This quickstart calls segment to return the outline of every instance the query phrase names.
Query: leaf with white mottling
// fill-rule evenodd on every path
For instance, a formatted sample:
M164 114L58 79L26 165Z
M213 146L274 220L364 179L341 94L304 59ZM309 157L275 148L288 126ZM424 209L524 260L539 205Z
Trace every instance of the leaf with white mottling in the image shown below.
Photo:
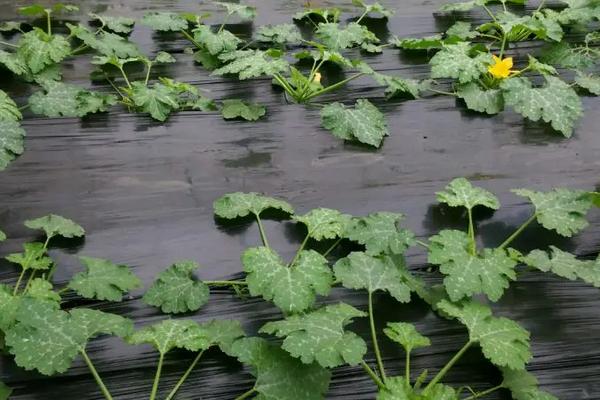
M384 330L384 332L389 338L402 346L408 354L414 349L432 345L429 339L418 332L413 324L397 322L389 322Z
M33 242L23 244L24 252L20 253L12 253L5 257L6 260L19 265L25 270L31 269L36 270L46 270L52 265L52 259L46 256L46 249L43 243Z
M31 229L43 230L48 238L50 238L58 235L67 238L82 237L85 233L84 229L73 221L58 215L52 214L51 214L35 219L25 221L25 226Z
M160 273L156 280L144 295L143 299L145 303L153 306L160 307L163 312L168 313L180 313L197 310L209 301L209 287L201 281L194 280L192 276L193 272L200 267L198 264L192 261L183 261L174 264L164 271Z
M157 31L167 32L168 31L178 31L188 29L188 21L182 16L176 13L170 12L149 12L144 15L141 21L141 23Z
M0 171L6 169L10 163L19 155L23 153L24 149L24 140L25 132L20 126L19 122L13 121L0 121Z
M97 258L85 257L80 258L87 270L74 275L67 287L75 291L80 295L86 298L118 302L122 300L123 295L129 291L141 287L141 282L139 278L133 274L127 266L123 265L117 265L107 260Z
M538 380L534 375L525 370L515 370L507 368L501 368L503 376L502 386L510 391L514 400L558 400L558 398L538 388Z
M392 254L402 254L406 251L408 247L414 244L414 237L413 233L405 229L399 227L399 221L403 219L403 215L399 213L383 212L377 212L364 217L357 217L353 218L345 233L345 237L353 241L355 241L365 246L367 254L371 255Z
M222 108L221 112L224 119L230 119L241 118L248 121L255 121L262 117L266 114L266 109L263 105L256 103L252 103L246 102L240 99L227 99L222 101Z
M266 196L253 192L248 193L236 192L227 194L216 200L213 204L214 214L221 218L228 219L234 219L240 217L244 217L250 214L258 216L266 210L271 209L278 210L286 214L294 214L293 207L285 201Z
M0 90L0 121L17 121L22 119L22 115L15 102L10 98L6 92Z
M260 26L256 34L256 40L265 43L271 43L279 45L290 44L298 44L302 41L302 37L297 27L293 24L285 23L287 24L271 25L266 25Z
M351 216L340 212L337 210L325 208L318 208L310 211L304 215L300 216L296 215L292 217L294 220L303 224L307 227L309 237L310 237L316 240L331 239L335 239L342 236L350 222Z
M270 51L266 51L254 49L250 50L238 50L222 53L219 57L220 60L226 63L223 67L217 69L212 72L213 75L238 74L238 78L241 80L258 77L264 75L271 76L278 73L281 73L287 70L289 66L288 62L277 53Z
M430 60L432 78L455 78L461 83L467 83L477 79L483 74L487 72L488 65L492 64L492 56L488 53L475 51L468 42L458 42L460 43L446 45L437 53Z
M321 113L321 120L323 127L331 131L336 137L346 140L357 140L362 143L377 147L381 146L384 137L389 135L389 133L385 117L372 103L365 99L358 99L353 109L349 108L338 102L331 103L322 108Z
M528 255L523 258L523 262L528 265L544 272L551 272L559 276L572 280L580 279L596 287L600 287L600 255L595 261L589 260L579 260L572 254L561 250L554 246L550 246L550 254L541 250L533 250Z
M310 364L315 361L325 368L332 368L346 364L356 365L361 362L367 349L364 340L353 332L345 331L344 327L353 321L351 319L367 316L364 312L344 303L330 305L303 315L293 315L281 321L269 322L260 329L261 333L274 334L278 337L285 337L282 348L306 364Z
M66 38L60 35L49 35L38 27L22 35L18 43L18 48L17 53L24 61L32 73L36 74L40 72L46 67L52 64L59 63L71 53L71 48Z
M482 206L496 210L500 207L500 204L496 196L495 196L490 192L480 187L474 186L465 178L455 178L448 184L444 190L436 193L437 199L439 202L447 204L452 207L464 207L468 209L472 209L476 206Z
M483 113L491 114L491 115L500 113L504 108L504 100L502 91L498 89L482 89L477 83L471 82L470 83L459 85L456 92L458 97L464 100L468 109Z

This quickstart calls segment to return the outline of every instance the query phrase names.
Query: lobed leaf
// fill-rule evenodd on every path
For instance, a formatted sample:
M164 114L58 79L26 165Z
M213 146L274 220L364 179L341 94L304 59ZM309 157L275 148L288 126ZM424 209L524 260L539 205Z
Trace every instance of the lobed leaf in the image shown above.
M500 204L496 196L495 196L490 192L482 188L474 186L465 178L455 178L446 186L445 190L436 193L437 199L439 202L447 204L452 207L464 207L470 210L477 206L483 206L495 210L499 209Z
M89 47L101 54L109 57L113 56L119 58L125 58L142 57L142 54L137 45L129 41L125 38L117 34L109 32L102 31L96 34L92 32L81 24L77 25L67 24L67 26L70 30L72 35L76 37Z
M198 310L209 301L209 287L201 281L194 280L192 275L195 270L199 268L198 264L192 261L183 261L174 264L164 271L159 274L157 278L145 294L142 300L147 304L158 307L165 313L181 313Z
M34 278L30 283L26 293L27 296L36 299L52 303L55 303L55 308L58 309L60 308L60 303L61 299L60 295L53 290L53 285L45 279L41 278Z
M362 143L368 144L375 147L380 147L384 137L389 135L387 124L384 116L372 103L365 99L358 99L353 109L347 108L342 104L337 102L331 103L322 108L321 113L321 121L324 128L331 130L335 137L345 140L357 140Z
M405 229L399 227L399 221L403 219L403 215L399 213L383 212L377 212L364 217L354 217L348 226L345 233L346 238L364 245L366 249L366 254L375 256L380 255L403 254L414 242L414 237L413 233Z
M24 62L33 74L37 74L50 65L61 62L65 58L71 54L71 48L66 38L60 35L50 35L38 28L34 28L34 30L27 32L19 38L17 54Z
M538 388L538 382L535 376L525 370L515 370L508 368L501 368L503 376L502 386L510 391L514 400L558 400L558 398L548 393L543 391Z
M45 81L42 83L43 91L35 92L29 99L29 105L32 112L50 117L83 117L88 114L99 112L106 112L112 105L116 104L117 99L114 95L88 91L78 86L54 81Z
M257 378L253 388L260 394L259 398L266 400L310 400L323 398L328 389L331 376L329 371L315 363L306 365L281 349L269 343L265 339L254 337L241 339L233 343L230 353L244 363L251 367L251 373Z
M259 27L254 40L265 43L272 43L278 45L283 45L287 44L292 45L299 44L302 40L302 36L299 30L294 24L284 23L285 24L273 25L264 25Z
M247 274L246 279L251 296L262 296L266 301L271 301L285 313L296 313L304 311L313 306L317 295L327 295L333 282L332 274L325 258L314 250L303 250L294 264L287 267L277 253L266 247L248 248L242 255L242 262L244 270Z
M505 250L499 249L486 249L479 255L474 255L469 252L470 241L466 232L454 230L442 230L436 235L431 237L428 256L428 262L440 266L440 271L445 275L444 285L451 300L456 301L478 294L485 294L491 301L497 301L508 287L511 280L516 280L516 274L514 270L516 262L508 256Z
M354 22L350 22L343 28L336 22L334 23L327 22L323 23L319 23L315 34L318 40L328 49L334 51L338 51L358 45L369 44L375 44L379 43L379 39L365 26Z
M548 192L538 192L525 189L517 189L512 191L519 196L527 197L535 207L536 217L537 221L547 229L553 230L563 236L569 237L588 226L588 222L585 218L588 211L593 205L591 200L584 191L563 189L562 187Z
M543 62L561 67L579 70L583 70L591 67L599 60L599 53L591 51L585 47L581 47L573 46L565 41L547 46L542 50L541 59Z
M271 209L278 210L286 214L294 214L294 210L292 206L285 201L266 196L253 192L248 193L236 192L227 194L216 200L213 204L214 214L221 218L228 219L233 219L247 216L251 214L258 216L266 210Z
M370 4L365 3L363 0L352 0L352 2L355 6L362 7L366 15L374 13L379 14L383 17L386 18L392 17L395 11L388 9L378 2Z
M301 315L293 315L281 321L269 322L260 329L261 333L273 334L279 337L285 337L282 347L286 351L306 364L310 364L315 361L324 368L332 368L346 364L353 365L360 364L367 349L365 341L353 332L344 331L344 327L350 323L354 318L367 316L364 312L344 303L339 304L326 306L315 311Z
M217 69L212 72L213 75L238 74L238 78L241 80L258 77L264 75L269 76L286 71L289 66L288 62L284 59L280 57L278 53L267 51L252 49L254 50L238 50L222 53L218 58L227 64Z
M600 95L600 77L596 75L589 74L578 72L575 78L575 81L579 87L581 87L585 89L591 93L598 96Z
M188 28L188 22L182 15L171 12L149 12L144 15L141 21L141 23L157 31L163 32L184 30Z
M198 25L193 31L195 41L200 44L203 45L210 55L216 56L223 53L228 53L236 50L241 40L236 37L233 33L225 29L217 32L213 32L210 26L204 25Z
M226 9L227 14L232 15L236 15L240 18L244 20L249 20L253 19L256 15L256 8L248 5L232 3L224 2L214 2L214 3Z
M45 375L64 372L69 368L79 352L83 351L88 341L99 334L111 334L122 337L128 335L133 327L132 322L125 318L95 310L85 309L74 309L69 313L57 309L50 303L26 297L22 299L16 317L18 322L6 334L6 342L18 365L28 370L35 369Z
M122 301L123 295L127 292L142 286L140 279L132 273L128 267L124 265L117 265L107 260L97 258L85 257L79 257L86 268L86 272L82 272L75 274L67 286L85 298L101 300L105 300L117 302Z
M533 87L531 81L522 77L513 77L502 82L500 86L504 93L505 104L513 107L516 112L533 121L542 120L550 124L554 129L559 131L566 137L571 137L575 122L581 117L583 112L580 98L572 87L557 77L545 75L546 84L542 87Z
M133 29L135 22L135 20L131 18L119 16L112 16L101 14L89 13L88 15L93 21L97 21L101 24L103 29L106 28L114 32L126 34L130 33Z
M386 291L396 299L401 302L406 303L410 301L410 296L411 290L404 280L401 270L406 266L394 263L388 257L382 258L370 256L362 252L352 252L348 256L337 261L334 267L334 271L337 281L341 282L344 287L352 289L365 289L370 293L380 290Z
M224 100L221 112L224 119L230 119L241 118L248 121L255 121L262 117L266 114L266 108L258 103L251 103L238 99L228 99Z
M391 377L386 380L385 387L381 388L377 396L376 400L455 400L459 400L459 396L452 387L441 384L437 384L431 387L427 392L412 388L406 381L404 377Z
M24 149L24 140L25 132L21 127L19 123L15 121L0 121L0 171L6 169L10 162L11 162L19 155L23 153Z
M585 261L579 260L572 254L563 251L554 246L550 246L550 255L546 251L538 250L533 250L528 255L523 258L524 263L530 266L545 272L551 272L559 276L572 280L580 279L596 287L600 287L600 256L596 261L587 260Z
M470 342L479 344L486 358L499 367L505 367L517 370L524 370L526 363L532 358L529 343L529 333L515 322L503 317L494 317L489 307L473 301L455 304L443 299L438 305L439 309L451 316L457 318L469 331Z
M144 85L143 82L132 82L132 88L127 92L134 104L143 111L151 115L151 117L159 121L165 121L172 112L178 110L180 107L177 91L170 87L160 82L154 83L152 87Z
M0 121L18 121L22 119L22 115L20 111L15 103L4 91L0 90Z
M84 229L73 221L58 215L52 214L51 214L35 219L25 221L24 225L31 229L43 230L48 238L51 238L58 235L67 238L82 237L85 233Z
M307 228L308 236L316 240L331 239L335 239L342 236L351 220L351 216L340 212L337 210L325 208L318 208L310 211L304 215L300 216L296 215L292 217L296 222L304 224Z
M0 229L0 242L5 241L7 238L6 234L2 231Z
M384 332L389 338L403 347L407 353L411 353L413 349L430 346L431 344L430 340L419 333L414 325L409 323L395 322L388 322Z
M477 79L483 74L487 72L488 65L492 63L492 57L489 53L475 51L468 42L457 42L459 43L445 45L441 50L432 57L430 61L432 78L452 78L456 79L461 83L467 83Z
M23 243L24 252L20 253L12 253L5 257L10 262L20 265L25 270L31 269L36 270L47 270L52 264L52 259L46 256L46 248L43 243L33 242L31 243Z
M471 82L459 85L456 93L458 97L464 100L468 109L483 113L491 114L491 115L500 113L504 108L504 100L502 91L498 89L483 89L476 83Z

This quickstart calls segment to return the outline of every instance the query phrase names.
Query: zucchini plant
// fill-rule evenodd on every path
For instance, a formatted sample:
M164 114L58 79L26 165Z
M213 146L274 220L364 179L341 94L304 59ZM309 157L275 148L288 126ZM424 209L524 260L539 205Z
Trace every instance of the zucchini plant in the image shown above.
M213 346L247 366L247 371L257 380L235 399L239 400L253 397L278 400L321 399L327 394L333 368L344 366L360 367L372 381L379 400L474 400L504 389L515 399L557 399L538 387L536 377L526 370L532 356L529 332L512 320L494 315L492 305L525 270L545 272L600 287L600 260L583 260L554 246L525 252L512 246L516 238L533 222L568 238L587 227L586 213L598 203L598 193L558 188L547 192L520 189L512 191L532 203L531 216L501 243L492 248L479 248L473 210L477 207L499 210L500 203L494 194L459 177L435 194L440 203L464 209L465 230L444 229L423 242L400 225L404 215L392 212L376 212L359 218L333 209L318 208L300 215L285 201L254 193L230 193L214 201L214 212L218 222L250 217L257 222L261 244L246 249L241 257L244 277L234 280L203 280L194 276L200 265L190 260L178 261L159 274L144 294L141 301L175 317L137 328L127 317L85 308L66 309L62 297L67 291L83 298L114 302L123 301L124 295L141 287L141 281L129 267L103 259L80 257L85 270L75 274L68 283L54 286L53 275L56 265L46 252L55 237L75 238L85 235L82 227L70 220L53 214L24 222L27 227L45 232L44 243L25 243L23 252L8 255L6 259L22 268L14 285L0 284L0 327L6 348L18 366L50 376L68 370L77 357L82 357L106 400L114 398L86 351L87 343L99 335L115 335L132 345L150 345L158 352L155 377L148 389L150 400L159 398L174 399L207 350ZM463 324L469 337L447 364L433 373L413 371L410 358L422 348L433 344L407 321L387 321L382 333L376 330L374 295L383 291L400 303L407 303L419 297L440 317ZM213 287L232 287L244 299L251 295L271 303L281 311L281 319L268 322L249 337L236 320L193 321L178 314L198 312L210 299ZM503 375L500 383L478 391L469 386L454 388L443 380L468 349L477 349ZM283 259L270 244L262 220L266 211L274 211L306 228L305 237L291 260ZM173 387L161 387L162 365L175 347L190 352L194 357ZM390 376L378 342L381 333L405 349L404 374ZM403 254L413 245L426 249L432 280L441 283L432 285L408 268ZM341 302L323 302L334 286L364 293L367 305L365 311ZM374 362L370 360L365 339L347 327L358 318L368 318ZM0 398L5 399L11 394L7 385L0 384ZM342 243L352 243L350 253ZM0 231L0 241L7 237Z

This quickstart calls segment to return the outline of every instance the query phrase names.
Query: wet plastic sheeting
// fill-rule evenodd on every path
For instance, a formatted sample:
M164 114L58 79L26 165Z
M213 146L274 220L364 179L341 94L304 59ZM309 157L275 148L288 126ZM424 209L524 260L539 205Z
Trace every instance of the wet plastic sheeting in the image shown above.
M231 191L259 191L288 200L302 212L318 206L337 208L357 216L382 210L407 213L406 225L422 237L465 222L457 215L436 205L434 193L456 176L466 176L499 195L503 209L476 219L483 245L495 246L529 216L530 208L508 189L522 187L544 190L557 186L591 189L600 183L599 99L584 98L586 113L571 140L564 139L541 124L527 122L511 111L490 118L465 111L453 98L440 97L409 101L384 101L382 90L365 77L329 97L346 101L369 96L385 113L392 133L379 151L341 142L320 128L318 108L287 104L266 79L247 81L211 77L182 52L187 43L176 35L155 35L140 24L131 37L150 53L161 49L177 53L178 63L161 69L159 73L198 85L215 99L241 97L267 105L268 117L254 123L224 121L217 113L186 112L174 115L164 124L118 110L83 120L29 117L23 122L27 132L26 153L0 175L0 226L11 238L2 245L2 255L17 250L22 242L36 238L21 222L51 212L67 216L83 225L88 233L84 241L56 241L50 252L60 266L56 278L59 285L80 269L76 255L101 257L132 266L148 285L157 273L178 259L195 259L205 267L198 274L205 279L239 278L241 251L260 242L256 225L216 226L212 213L212 200ZM600 399L600 290L586 285L531 272L514 284L496 308L498 314L513 317L531 331L534 359L530 367L545 389L566 400ZM129 347L114 339L101 339L90 344L89 353L116 399L147 399L157 357L149 347ZM401 306L386 295L376 296L377 318L383 326L385 321L412 321L432 340L432 347L416 352L414 368L434 371L442 367L467 338L461 326L435 317L420 301ZM0 378L16 389L14 399L101 399L83 362L78 362L64 375L50 378L16 368L8 356L1 359ZM231 399L251 387L252 378L239 364L215 351L209 351L180 392L180 399ZM401 11L387 23L374 19L368 21L381 37L428 35L450 26L452 21L431 16L439 1L385 1ZM209 304L191 317L196 319L233 318L241 320L249 334L255 332L264 322L281 317L275 308L257 299L242 301L226 290L214 290ZM515 244L524 250L553 243L585 257L597 254L600 243L600 213L592 211L590 228L574 239L562 239L533 226ZM193 11L215 9L192 1L106 1L81 3L83 10L140 17L147 9ZM448 376L449 383L485 388L498 383L498 372L482 359L479 349L472 349ZM374 399L375 387L360 368L336 369L328 399ZM367 58L375 68L413 78L427 75L426 57L387 49L384 54ZM139 291L122 304L89 303L96 308L132 317L139 326L165 317L141 303ZM292 223L266 222L270 243L285 256L291 256L303 234ZM258 8L257 24L288 22L302 1L252 1ZM169 389L191 360L191 355L182 351L168 356L162 388ZM65 80L89 86L89 55L66 61ZM383 350L390 375L403 373L401 349L383 339ZM365 309L366 294L339 289L326 301L342 300ZM2 77L1 86L23 103L32 89ZM12 282L17 271L3 262L0 271L0 282ZM409 254L408 263L416 269L424 267L424 254L419 250ZM0 0L2 20L12 18L13 1ZM249 36L255 26L243 23L229 28ZM359 321L351 328L367 337L367 321ZM335 70L327 78L340 79ZM337 5L332 0L318 5Z

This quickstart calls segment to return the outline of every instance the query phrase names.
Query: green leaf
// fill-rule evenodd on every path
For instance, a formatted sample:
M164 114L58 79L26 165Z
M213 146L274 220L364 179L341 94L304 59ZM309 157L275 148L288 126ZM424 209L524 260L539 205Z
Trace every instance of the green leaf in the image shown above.
M380 290L386 291L396 299L401 302L406 303L410 301L410 297L411 290L404 281L403 277L399 270L405 267L397 265L387 258L383 258L373 257L361 252L352 252L348 256L337 261L334 267L334 271L337 281L340 281L344 287L352 289L365 289L370 293Z
M22 115L14 101L7 95L5 91L0 90L0 121L17 121L22 119Z
M84 298L102 300L106 300L116 302L122 301L123 295L127 292L142 286L140 279L133 274L127 266L123 265L117 265L107 260L97 258L85 257L79 257L86 268L86 272L81 272L73 276L68 285L69 288L75 291Z
M19 123L15 121L0 121L0 171L6 169L10 162L14 160L19 155L23 153L24 149L24 142L25 132L21 127Z
M218 345L224 349L229 350L236 339L244 335L244 334L238 322L225 320L215 320L201 324L191 320L171 320L169 319L141 329L130 335L127 339L128 343L136 345L145 343L151 345L163 356L174 348L180 348L195 352L208 349L214 345Z
M439 33L435 35L421 38L395 38L393 43L396 47L407 50L423 50L440 49L444 47L445 41Z
M199 268L198 264L192 261L183 261L174 264L164 271L159 274L156 280L144 295L143 299L145 303L153 306L160 307L164 313L180 313L197 310L207 303L209 298L209 289L207 285L200 281L194 280L192 276L193 272Z
M58 13L70 13L79 11L79 7L75 5L62 3L56 3L51 7L51 12Z
M293 218L296 222L300 222L306 226L308 231L308 236L316 240L331 239L335 239L342 236L350 222L351 216L332 209L324 208L318 208L313 210L302 216L295 215Z
M587 90L591 93L595 95L600 96L600 77L596 75L582 73L578 71L575 80L578 86L583 88Z
M135 20L131 18L119 16L111 16L102 14L88 13L90 18L95 21L99 21L102 26L114 32L126 34L130 33L133 29L135 22Z
M0 229L0 242L5 241L7 238L6 234L2 231Z
M294 209L290 204L284 201L270 197L264 196L258 193L252 192L248 193L236 192L227 194L216 200L213 204L214 214L221 218L228 219L233 219L241 217L245 217L251 214L258 216L264 211L270 209L278 210L286 214L294 214Z
M600 208L600 192L588 192L586 196L586 197L590 199L590 200L595 206Z
M430 86L431 81L427 80L421 81L413 79L406 79L401 77L382 74L375 71L366 63L360 62L356 66L359 71L372 77L379 84L386 86L385 94L388 99L398 96L408 94L415 98L419 98L422 92L428 89Z
M53 291L53 285L45 279L40 278L36 278L31 281L26 293L28 297L44 301L56 303L56 309L60 309L60 304L61 298L59 294Z
M31 243L23 243L24 253L13 253L6 256L6 260L19 265L24 269L43 270L47 270L52 264L52 259L46 256L46 249L43 243L33 242Z
M354 318L367 316L364 312L344 303L333 305L329 305L307 314L290 316L284 320L266 323L260 330L261 333L274 334L278 337L285 337L282 347L286 351L306 364L310 364L315 361L320 365L326 368L332 368L346 364L353 365L360 364L367 349L365 341L353 332L344 331L344 327L350 323Z
M289 66L288 62L283 58L275 56L273 52L258 50L237 50L235 51L227 52L220 55L219 59L227 64L222 67L217 69L212 72L213 75L238 74L239 79L242 80L267 75L269 76L286 71Z
M546 84L542 87L532 87L531 81L522 77L516 77L504 80L501 85L506 105L512 106L516 112L533 121L542 120L551 124L554 129L560 131L565 137L570 137L575 123L583 113L581 101L574 89L569 85L557 77L545 75Z
M0 32L5 32L7 33L21 30L21 28L22 22L14 21L5 21L1 23L0 24Z
M129 41L125 38L117 34L103 31L95 34L81 24L77 25L66 24L70 30L72 35L78 38L86 45L95 50L99 53L106 56L114 56L118 58L124 58L141 57L142 54L136 44Z
M50 35L38 28L33 28L35 29L22 35L18 43L18 48L17 53L24 61L33 74L39 73L46 67L52 64L61 62L65 58L71 53L71 48L68 41L62 35Z
M256 15L256 11L255 7L239 4L223 2L214 2L214 4L224 7L229 15L236 15L243 20L249 20L253 19Z
M439 202L447 204L452 207L464 207L470 210L479 205L495 210L499 209L500 205L499 200L490 192L482 188L473 186L466 178L454 178L446 187L444 191L437 192L436 195Z
M538 222L547 229L554 230L559 234L563 236L570 237L589 225L585 218L588 211L593 205L591 200L584 191L563 189L562 187L549 192L537 192L525 189L512 190L515 194L528 198L534 206L536 210L536 217Z
M561 42L556 44L548 45L542 50L541 59L543 62L561 67L579 70L583 70L592 67L598 60L600 54L585 47L575 47L566 42Z
M384 332L389 338L403 347L407 353L411 353L413 349L430 346L431 344L429 339L419 333L414 325L409 323L395 322L388 322L387 326L384 330Z
M301 34L297 27L293 24L285 23L286 24L272 25L264 25L259 27L255 39L260 42L271 43L278 45L291 44L299 44L302 40Z
M50 214L42 217L30 220L26 220L24 224L27 228L34 229L43 230L48 238L58 235L67 238L82 237L85 233L84 229L73 221L58 215Z
M538 72L541 74L557 75L558 73L556 69L552 66L548 64L543 63L534 57L528 54L528 64L527 68L528 68L532 71Z
M471 23L463 21L458 21L449 28L446 32L446 36L449 38L458 38L462 40L474 39L479 35L478 32L472 30L472 26Z
M7 400L9 399L11 395L13 390L8 386L2 382L0 380L0 400Z
M511 280L516 280L516 274L514 270L516 262L510 258L503 249L485 249L481 255L473 255L469 252L470 242L468 235L464 231L450 230L442 230L436 235L431 237L428 256L428 262L440 266L440 270L445 276L444 285L451 300L455 301L478 294L485 294L491 301L497 301L508 287Z
M294 20L312 19L314 20L326 22L336 22L339 20L339 16L341 12L338 8L307 8L307 9L297 12L293 17Z
M37 369L41 374L48 375L65 372L69 368L79 352L83 350L89 340L100 334L111 334L123 337L131 332L133 325L131 321L119 316L89 309L74 309L69 313L55 309L51 303L29 298L23 298L17 314L17 324L6 333L6 342L10 351L15 357L16 364L28 370Z
M235 342L232 347L231 353L243 363L251 367L250 373L257 378L253 388L260 394L257 398L265 400L311 400L323 398L328 389L331 373L326 369L315 363L307 365L298 360L279 348L269 343L264 339L256 337L244 338Z
M515 322L503 317L494 317L489 307L476 302L465 302L459 305L451 303L443 299L438 305L439 309L451 316L456 318L468 328L470 342L479 344L486 358L499 367L506 367L516 370L525 370L525 364L532 358L529 343L529 333Z
M384 116L372 103L365 99L358 99L353 109L348 108L339 102L330 103L321 109L321 121L324 128L331 130L335 137L345 140L357 140L362 143L368 144L375 147L380 147L384 137L389 135L387 124Z
M177 92L171 88L159 82L154 83L152 87L148 87L141 82L132 82L132 88L128 92L134 104L144 112L149 113L151 117L161 122L166 120L172 111L178 110L180 106L178 99Z
M498 89L482 89L477 83L471 82L469 83L459 85L457 89L457 96L465 101L467 108L474 111L490 114L497 114L504 110L504 100L502 91Z
M550 246L550 255L541 250L533 250L528 255L523 258L523 262L528 265L544 272L551 272L559 276L572 280L580 279L596 287L600 287L600 256L596 261L586 260L587 261L579 260L572 254L563 251L554 246Z
M109 107L115 104L118 101L114 95L88 91L78 86L54 81L44 81L42 84L43 90L35 93L29 98L29 102L32 112L50 117L82 117L90 113L103 112L107 111Z
M319 23L315 35L326 48L334 51L338 51L358 45L361 45L367 43L374 44L379 43L379 39L365 26L354 22L350 22L344 28L340 27L339 23Z
M255 121L257 120L266 114L266 108L258 103L251 103L238 99L227 99L222 101L222 107L221 112L224 119L230 119L241 118L248 121Z
M548 393L543 391L538 388L538 381L534 375L525 370L515 370L508 368L501 368L503 376L502 386L510 391L514 400L558 400L558 398Z
M241 40L236 37L233 33L225 29L217 32L213 32L210 26L204 25L198 25L193 31L195 41L205 47L209 54L215 56L224 53L228 53L236 50Z
M17 10L19 14L27 16L36 16L45 15L46 11L46 9L42 6L38 4L34 4L32 5L23 7L19 7ZM49 8L48 11L50 11Z
M26 63L24 59L17 53L10 53L0 49L0 63L7 69L16 75L21 76L30 74L29 68Z
M312 250L302 250L295 264L287 267L277 253L266 247L248 248L242 255L242 262L244 270L247 274L246 279L251 296L262 296L266 301L271 301L285 313L296 313L304 311L313 306L317 295L327 295L333 282L332 274L326 259L318 253Z
M412 388L406 381L404 377L391 377L386 380L386 386L380 390L377 396L376 400L458 400L459 398L457 394L453 388L445 385L439 384L434 385L426 392L419 393L419 391Z
M483 74L487 72L488 65L492 63L492 56L488 53L475 51L468 42L458 42L460 43L446 45L437 53L430 60L432 78L455 78L461 83L467 83L477 79Z
M179 14L171 12L149 12L144 15L141 21L141 23L157 31L165 32L172 31L180 31L188 28L188 21L184 17Z
M357 217L353 218L346 231L345 236L349 239L357 242L365 246L367 254L376 256L385 254L389 255L394 254L403 254L410 245L414 244L414 235L409 231L398 226L399 222L404 217L401 213L381 212L377 212L364 217Z
M6 332L10 328L13 326L16 321L16 315L20 306L21 296L13 296L13 290L8 286L4 284L0 284L0 331Z
M352 0L352 3L357 6L363 8L366 14L373 14L371 13L379 14L386 18L393 16L394 12L393 10L389 10L378 2L371 4L367 4L362 0Z

